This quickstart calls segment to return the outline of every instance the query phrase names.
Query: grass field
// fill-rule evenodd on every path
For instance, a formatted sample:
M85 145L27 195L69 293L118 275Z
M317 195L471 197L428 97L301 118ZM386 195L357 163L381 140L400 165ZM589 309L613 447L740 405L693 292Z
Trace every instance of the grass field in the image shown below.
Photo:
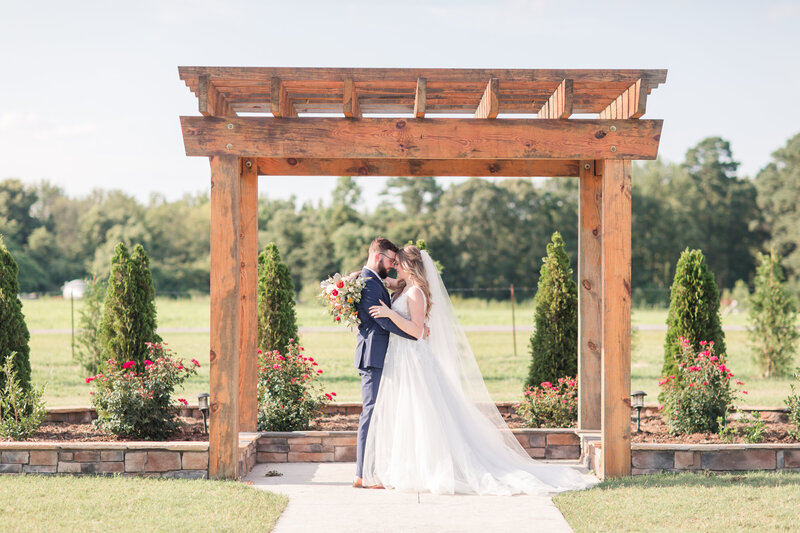
M692 531L715 532L748 531L756 532L797 531L798 511L797 502L800 497L800 473L760 473L714 475L694 474L664 474L632 477L604 482L589 490L564 493L556 496L554 502L576 533L587 532L661 532Z
M41 330L69 331L70 327L70 302L55 298L25 301L22 305L31 334L31 359L34 383L48 382L46 399L49 406L88 405L88 389L79 366L71 360L70 333L46 333ZM519 399L529 363L528 344L533 314L532 302L526 301L516 307L517 353L515 357L512 331L468 331L467 335L493 398L498 401ZM175 299L158 298L157 303L159 323L165 341L181 356L187 359L194 357L201 362L200 372L177 395L195 403L197 393L208 391L208 333L204 331L174 331L182 329L209 328L209 298ZM338 401L360 401L359 381L352 362L356 335L343 328L334 331L315 331L302 333L301 340L308 354L316 357L324 371L323 380L327 390L336 392ZM792 380L787 378L766 380L759 378L749 355L745 331L727 331L726 336L729 354L729 365L745 385L748 395L742 397L741 405L782 407ZM655 401L663 351L664 331L641 330L636 333L632 358L632 390L640 389L648 394L647 401ZM456 299L455 304L460 319L465 326L512 326L512 315L509 303ZM298 318L301 327L331 326L332 322L321 307L314 305L299 305ZM634 310L633 325L664 325L666 310ZM744 316L725 317L724 326L743 326ZM76 321L80 302L75 302Z
M145 478L52 476L0 476L0 529L5 532L56 531L104 532L109 531L144 531L185 532L208 531L271 531L288 501L287 497L251 488L241 483L201 480L192 481Z

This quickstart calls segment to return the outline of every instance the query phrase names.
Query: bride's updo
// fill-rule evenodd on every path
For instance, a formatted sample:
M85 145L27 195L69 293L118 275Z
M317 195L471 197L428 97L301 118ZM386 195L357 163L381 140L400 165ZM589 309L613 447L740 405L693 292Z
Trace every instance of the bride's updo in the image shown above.
M400 249L397 254L398 262L409 272L409 276L412 282L420 288L425 296L426 304L425 316L427 318L432 305L430 289L426 277L420 249L413 245L409 245Z

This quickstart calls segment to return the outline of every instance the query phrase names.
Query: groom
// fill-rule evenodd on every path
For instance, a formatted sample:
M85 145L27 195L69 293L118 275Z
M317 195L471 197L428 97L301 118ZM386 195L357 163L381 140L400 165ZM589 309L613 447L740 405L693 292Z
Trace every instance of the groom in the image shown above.
M388 270L396 266L398 247L386 238L377 238L370 243L368 260L360 275L366 282L361 294L361 301L357 304L358 314L361 323L358 329L355 363L361 377L361 388L363 405L358 428L357 443L356 475L353 483L353 487L362 487L364 451L371 418L381 379L390 332L410 339L417 340L403 331L387 318L373 318L368 311L371 306L380 305L380 300L390 305L391 301L387 289L382 280L388 277Z

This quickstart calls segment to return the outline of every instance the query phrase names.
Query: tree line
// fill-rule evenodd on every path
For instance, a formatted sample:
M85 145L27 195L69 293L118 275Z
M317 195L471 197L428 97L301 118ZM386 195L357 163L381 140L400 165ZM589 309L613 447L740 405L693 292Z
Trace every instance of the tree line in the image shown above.
M390 177L377 208L360 210L362 192L353 177L340 177L329 202L307 203L261 196L258 203L259 245L275 242L291 272L296 291L305 299L316 293L318 282L334 272L361 268L368 243L379 234L399 243L423 238L444 267L443 278L450 288L482 290L473 295L506 299L508 286L535 287L546 246L555 230L560 233L575 271L578 243L578 183L576 178L484 180L475 178L444 188L433 178ZM800 188L800 133L771 155L772 159L753 179L740 175L729 142L719 137L706 138L688 150L682 163L651 161L635 165L632 192L632 280L634 303L666 303L677 259L685 248L702 249L720 289L732 289L738 280L751 284L758 254L774 249L783 259L791 291L800 293L800 208L797 201ZM56 292L64 281L106 273L116 243L142 244L150 257L153 281L159 294L209 291L209 234L210 208L208 192L187 195L172 202L155 193L144 203L119 190L97 190L84 197L72 198L61 188L46 182L27 186L17 179L0 180L0 233L19 264L21 292Z

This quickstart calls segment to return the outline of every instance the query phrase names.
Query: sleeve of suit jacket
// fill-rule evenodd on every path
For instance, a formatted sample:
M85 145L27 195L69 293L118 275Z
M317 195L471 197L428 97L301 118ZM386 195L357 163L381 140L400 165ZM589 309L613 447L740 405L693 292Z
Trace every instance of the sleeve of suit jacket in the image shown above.
M373 283L367 283L362 292L361 304L368 314L370 307L374 305L380 305L381 293ZM418 340L418 338L408 334L400 328L388 318L374 318L377 324L383 329L387 331L412 340ZM391 302L384 302L389 306Z

